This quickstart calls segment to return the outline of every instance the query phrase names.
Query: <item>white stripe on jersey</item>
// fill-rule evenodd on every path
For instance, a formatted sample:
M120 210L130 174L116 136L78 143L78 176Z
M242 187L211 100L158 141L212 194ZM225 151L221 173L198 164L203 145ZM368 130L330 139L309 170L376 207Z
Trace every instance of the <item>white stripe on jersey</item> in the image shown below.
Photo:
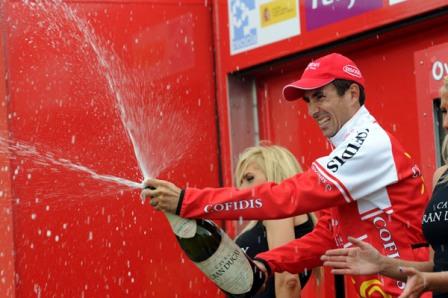
M321 166L321 165L315 162L313 162L312 166L314 166L315 170L319 172L323 177L329 181L338 188L338 189L343 196L347 203L350 203L354 201L351 198L350 200L350 195L345 191L344 187L339 184L340 183L331 178Z
M353 133L352 137L348 138L341 144L328 156L322 157L315 161L323 170L318 171L324 175L324 171L328 173L326 177L334 183L335 180L340 182L335 184L340 189L347 190L343 193L348 203L354 200L372 198L377 202L368 208L363 207L361 213L364 213L371 209L377 208L384 209L390 206L390 202L385 187L398 181L398 176L393 155L391 140L386 132L377 123L371 123L364 127L360 133L368 131L368 136L364 139L362 144L357 143L356 137L357 133ZM344 164L339 164L337 168L328 164L334 165L334 159L342 160L348 147L357 145L359 149L343 160ZM384 203L377 197L383 197ZM382 195L373 193L380 191ZM330 174L334 179L328 178ZM348 201L347 198L353 199Z

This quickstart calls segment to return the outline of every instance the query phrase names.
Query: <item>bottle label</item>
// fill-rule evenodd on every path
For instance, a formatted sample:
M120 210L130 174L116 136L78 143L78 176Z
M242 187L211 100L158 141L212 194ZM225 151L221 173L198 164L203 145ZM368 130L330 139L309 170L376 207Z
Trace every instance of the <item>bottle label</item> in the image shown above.
M182 238L191 238L195 236L197 228L196 220L194 220L182 218L176 215L168 213L165 213L166 216L169 222L174 233L178 236Z
M195 264L223 290L231 294L243 294L248 292L251 290L253 283L253 271L248 259L240 248L224 233L222 233L222 240L216 252L211 257L204 261Z

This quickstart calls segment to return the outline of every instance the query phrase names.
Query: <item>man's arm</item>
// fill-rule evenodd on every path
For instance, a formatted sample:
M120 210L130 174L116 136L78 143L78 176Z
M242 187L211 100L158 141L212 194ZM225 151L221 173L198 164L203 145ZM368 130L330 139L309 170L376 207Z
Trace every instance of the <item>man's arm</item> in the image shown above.
M153 186L156 190L144 190L141 196L152 198L152 205L158 210L175 213L186 218L233 219L274 219L285 218L318 210L329 208L363 199L359 204L360 212L369 212L379 199L383 209L391 208L391 202L382 198L386 197L386 187L398 181L397 163L401 170L400 179L413 176L413 164L398 145L394 146L386 133L380 128L370 127L339 146L328 156L320 158L313 163L310 169L303 173L285 180L281 184L269 183L263 184L251 189L239 190L235 188L207 188L203 189L187 188L183 192L177 187L166 181L154 180L145 181L145 186ZM354 143L359 150L347 157L347 151ZM346 155L347 158L335 169L333 163ZM415 187L411 190L416 192L421 190Z
M152 206L158 210L177 214L185 218L232 219L274 219L285 218L331 207L346 203L338 188L329 181L319 175L317 170L314 166L307 171L285 180L281 184L266 183L253 188L240 190L232 187L199 189L195 188L189 188L182 190L170 182L156 179L149 179L144 182L144 188L141 194L142 199L150 197Z
M281 184L270 183L266 183L253 188L240 190L235 188L207 188L203 189L189 188L185 190L184 196L180 199L178 207L178 215L188 218L232 219L236 220L241 218L248 219L277 219L291 217L296 215L308 213L312 211L320 210L346 203L338 188L334 186L331 182L320 177L313 167L307 171L285 180Z

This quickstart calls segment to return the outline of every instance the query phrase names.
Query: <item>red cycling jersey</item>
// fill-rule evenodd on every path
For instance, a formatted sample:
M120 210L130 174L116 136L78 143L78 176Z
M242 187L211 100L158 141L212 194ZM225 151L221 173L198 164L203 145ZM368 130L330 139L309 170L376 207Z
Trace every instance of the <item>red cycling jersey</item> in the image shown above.
M386 132L363 106L341 129L335 136L330 139L334 149L329 155L316 159L308 171L285 180L281 184L268 183L249 189L224 188L186 189L179 203L179 216L189 218L232 219L273 219L284 218L324 209L317 225L312 232L285 245L260 254L256 257L264 259L273 271L297 273L321 265L320 257L326 250L351 246L346 237L351 236L366 241L378 249L381 253L390 257L418 261L428 261L428 255L414 248L425 242L421 229L421 220L428 198L419 169L395 138ZM353 276L352 279L361 297L393 297L400 294L405 283L374 274L373 276Z

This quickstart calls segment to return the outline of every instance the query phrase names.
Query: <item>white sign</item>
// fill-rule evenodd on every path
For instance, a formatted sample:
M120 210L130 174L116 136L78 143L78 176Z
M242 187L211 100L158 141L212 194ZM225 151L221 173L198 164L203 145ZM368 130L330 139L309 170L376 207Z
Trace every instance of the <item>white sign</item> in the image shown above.
M389 0L389 5L393 5L403 2L407 1L405 0Z
M448 76L448 63L438 60L432 63L432 78L437 81L443 80L442 79L446 76Z
M299 1L295 0L228 0L230 40L230 51L231 55L239 53L268 44L300 34Z

